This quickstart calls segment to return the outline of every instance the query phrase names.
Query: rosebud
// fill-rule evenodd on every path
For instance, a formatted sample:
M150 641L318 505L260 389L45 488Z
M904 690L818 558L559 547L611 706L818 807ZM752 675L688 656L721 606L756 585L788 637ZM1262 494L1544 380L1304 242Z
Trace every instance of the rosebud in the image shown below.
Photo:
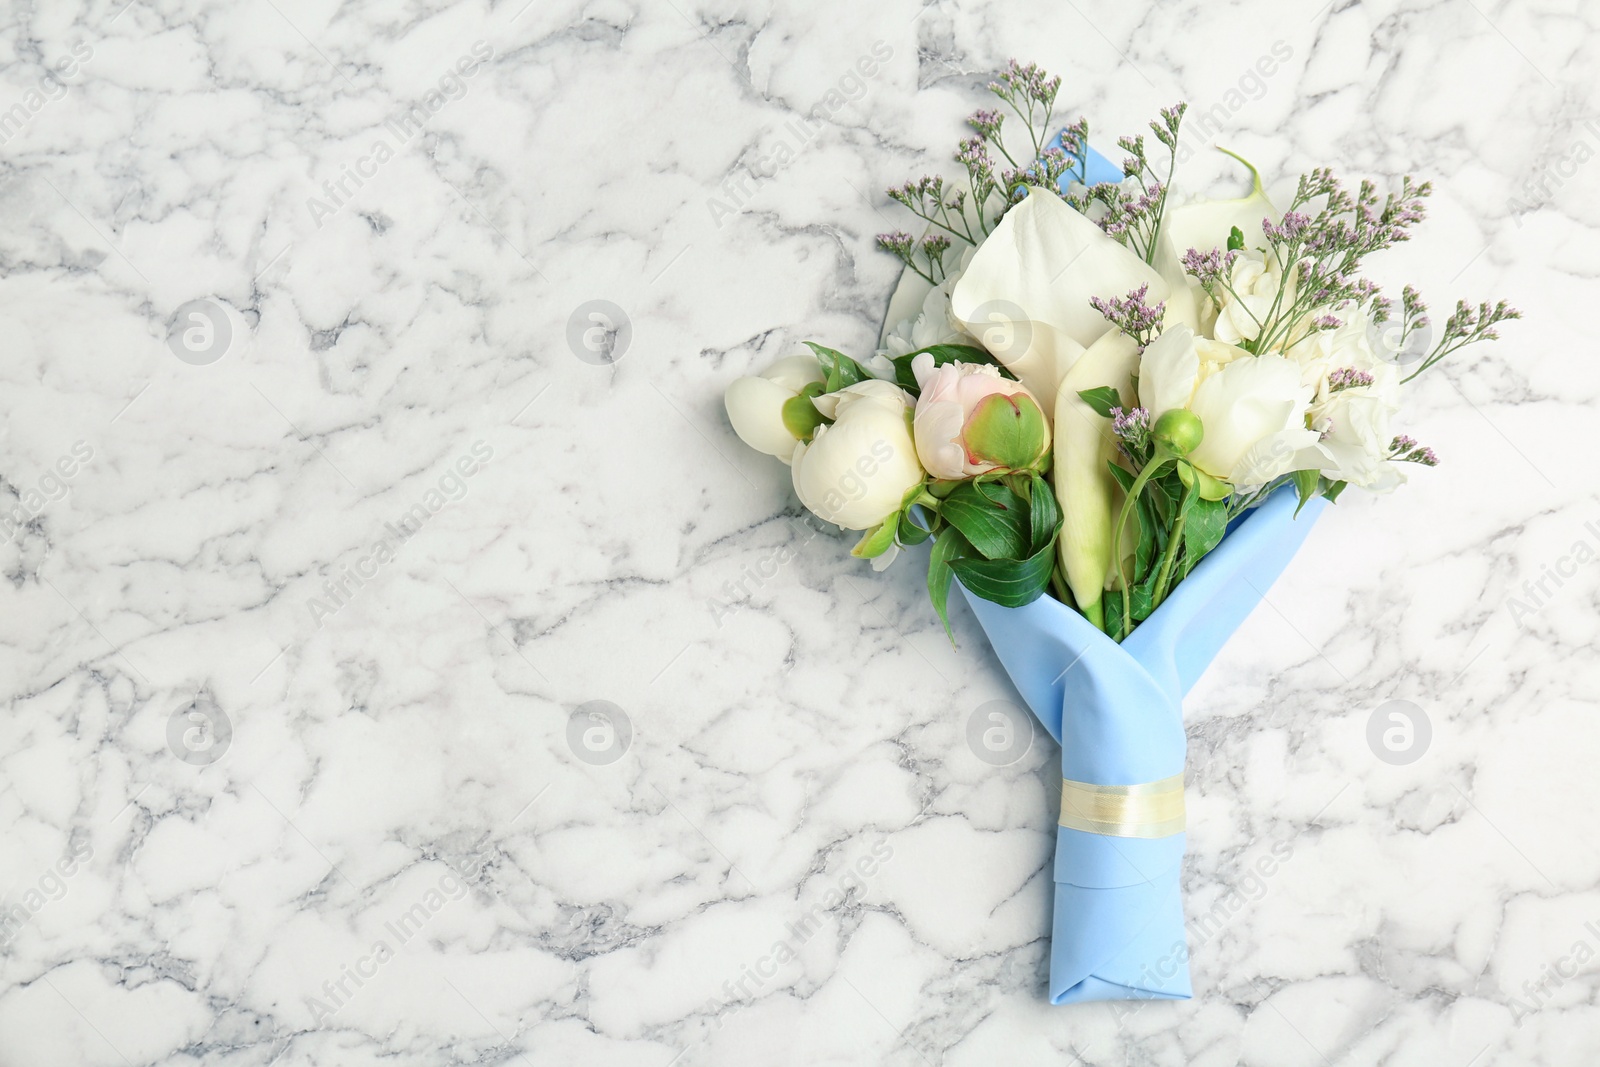
M968 478L998 470L1023 470L1035 468L1049 453L1051 437L1048 422L1035 397L1020 382L1004 378L994 366L954 362L935 368L931 355L923 354L912 362L922 392L916 406L914 429L918 456L931 475L944 480Z

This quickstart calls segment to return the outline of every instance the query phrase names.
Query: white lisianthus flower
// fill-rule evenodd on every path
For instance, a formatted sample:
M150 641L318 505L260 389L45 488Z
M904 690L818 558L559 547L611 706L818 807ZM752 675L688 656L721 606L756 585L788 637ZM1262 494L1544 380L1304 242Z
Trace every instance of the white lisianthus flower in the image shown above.
M1235 346L1195 337L1185 326L1168 329L1146 348L1140 361L1139 394L1153 424L1168 410L1185 408L1202 420L1203 437L1187 458L1205 473L1237 487L1256 487L1290 471L1317 468L1327 461L1318 444L1319 434L1305 425L1313 390L1302 384L1300 366L1277 354L1255 356Z
M816 398L813 404L834 423L818 427L810 444L796 443L791 458L794 487L801 502L821 519L847 529L868 530L898 512L906 497L924 478L911 433L912 398L902 390L886 382L871 379Z
M725 406L734 430L745 443L756 450L776 457L788 463L798 440L783 421L783 406L809 384L823 382L825 377L816 358L808 354L781 358L760 375L740 377L730 384L725 393Z
M1399 409L1402 390L1399 368L1376 355L1369 340L1370 319L1365 309L1348 302L1330 309L1340 326L1321 330L1308 323L1311 334L1290 349L1302 369L1302 381L1316 389L1310 412L1312 427L1319 431L1328 462L1319 469L1327 478L1378 492L1389 492L1405 481L1404 468L1389 457L1394 436L1390 422Z
M1147 299L1150 304L1166 299L1168 286L1159 273L1051 191L1033 187L1023 201L1011 209L978 250L951 293L951 315L1039 398L1054 398L1061 381L1086 348L1106 333L1106 319L1090 305L1090 298L1119 299L1143 285L1148 286Z

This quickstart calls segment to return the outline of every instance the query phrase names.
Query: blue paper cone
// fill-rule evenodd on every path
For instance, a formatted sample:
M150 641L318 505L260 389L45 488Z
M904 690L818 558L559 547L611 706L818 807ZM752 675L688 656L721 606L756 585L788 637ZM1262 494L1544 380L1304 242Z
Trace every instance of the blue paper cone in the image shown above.
M1022 608L1005 608L963 592L1012 681L1041 724L1060 743L1064 790L1054 873L1056 884L1050 982L1051 1003L1136 999L1183 999L1191 996L1180 882L1185 836L1181 828L1181 787L1186 751L1181 699L1292 558L1326 501L1311 500L1295 518L1296 496L1292 488L1278 492L1244 518L1148 618L1120 645L1065 605L1047 595Z

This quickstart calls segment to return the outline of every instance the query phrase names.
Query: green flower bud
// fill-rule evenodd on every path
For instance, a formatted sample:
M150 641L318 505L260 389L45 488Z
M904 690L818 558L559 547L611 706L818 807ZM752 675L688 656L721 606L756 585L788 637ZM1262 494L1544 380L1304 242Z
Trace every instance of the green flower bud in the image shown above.
M962 436L970 461L1006 469L1025 470L1034 467L1048 452L1050 444L1049 426L1038 403L1024 391L1010 394L996 392L985 396L976 404L966 422Z
M1156 421L1152 429L1152 439L1172 455L1185 456L1198 447L1205 435L1201 419L1190 411L1180 408L1174 408L1162 414Z

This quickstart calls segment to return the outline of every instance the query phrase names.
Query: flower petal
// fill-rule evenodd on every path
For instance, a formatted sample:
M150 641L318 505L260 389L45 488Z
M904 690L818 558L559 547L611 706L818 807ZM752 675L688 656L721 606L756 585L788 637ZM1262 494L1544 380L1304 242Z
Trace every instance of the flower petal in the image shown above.
M1086 346L1094 343L1106 330L1106 320L1089 304L1090 297L1117 298L1142 285L1148 285L1147 301L1165 300L1169 286L1155 270L1050 191L1034 188L1020 205L1014 206L977 252L952 292L952 315L1038 396L1053 397L1061 380ZM985 337L999 326L1007 336L999 343Z
M1244 198L1223 200L1201 200L1166 210L1164 225L1179 255L1191 248L1204 252L1225 247L1232 228L1237 226L1243 234L1246 249L1256 249L1266 246L1261 220L1270 217L1275 223L1281 217L1265 194L1259 171L1252 164L1228 150L1218 148L1249 168L1252 179L1252 192Z

